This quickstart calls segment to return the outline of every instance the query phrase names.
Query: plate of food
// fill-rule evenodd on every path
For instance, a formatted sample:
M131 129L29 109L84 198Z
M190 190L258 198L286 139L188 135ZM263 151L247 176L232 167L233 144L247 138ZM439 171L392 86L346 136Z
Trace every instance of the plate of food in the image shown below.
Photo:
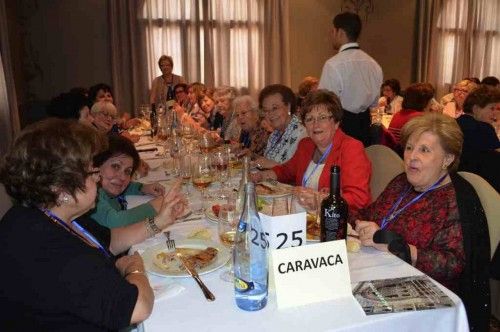
M176 254L181 253L195 268L200 275L209 273L225 265L230 258L230 251L225 247L212 241L200 240L176 240L176 250L169 250L165 242L151 247L145 250L142 254L146 270L151 274L163 277L186 277L190 276L179 260Z
M274 198L287 196L293 194L293 186L273 181L264 181L256 184L256 194L261 197L266 198Z

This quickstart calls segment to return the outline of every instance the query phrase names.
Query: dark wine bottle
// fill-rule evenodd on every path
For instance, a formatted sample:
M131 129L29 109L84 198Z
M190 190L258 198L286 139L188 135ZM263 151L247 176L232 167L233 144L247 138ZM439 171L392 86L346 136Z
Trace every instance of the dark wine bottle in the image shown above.
M156 104L153 103L151 106L150 120L151 130L151 136L152 138L156 136L158 129L158 121L157 117Z
M330 195L322 201L321 205L320 226L320 238L321 242L332 241L337 240L346 239L347 235L348 205L342 197L340 193L340 167L336 165L331 167L330 180Z

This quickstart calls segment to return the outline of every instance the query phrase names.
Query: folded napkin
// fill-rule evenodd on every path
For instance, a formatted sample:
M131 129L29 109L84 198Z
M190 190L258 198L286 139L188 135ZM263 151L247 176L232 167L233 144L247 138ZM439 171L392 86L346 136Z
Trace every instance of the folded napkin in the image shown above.
M155 302L169 298L174 297L184 291L185 287L180 284L166 279L164 277L162 281L157 279L153 281L150 278L150 283L152 288L154 292Z

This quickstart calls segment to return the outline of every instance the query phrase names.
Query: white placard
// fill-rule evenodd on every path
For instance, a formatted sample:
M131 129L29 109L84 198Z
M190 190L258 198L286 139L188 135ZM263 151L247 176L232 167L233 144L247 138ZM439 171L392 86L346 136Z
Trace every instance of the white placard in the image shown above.
M339 240L310 245L271 251L271 278L274 282L278 308L285 308L341 298L353 298L351 288L346 246L345 240Z
M260 218L269 243L269 249L281 249L291 247L301 246L306 244L306 212L300 212L300 213L278 216L271 216L259 213Z

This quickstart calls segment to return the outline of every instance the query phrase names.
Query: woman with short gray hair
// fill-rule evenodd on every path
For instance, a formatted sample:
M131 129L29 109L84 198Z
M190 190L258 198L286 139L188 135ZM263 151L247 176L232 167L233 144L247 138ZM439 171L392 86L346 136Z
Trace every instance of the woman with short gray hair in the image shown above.
M235 98L233 102L234 110L237 122L241 129L239 140L244 149L242 154L246 154L251 156L254 160L257 156L262 156L266 147L269 134L261 125L262 118L259 111L257 102L249 95L246 95Z

